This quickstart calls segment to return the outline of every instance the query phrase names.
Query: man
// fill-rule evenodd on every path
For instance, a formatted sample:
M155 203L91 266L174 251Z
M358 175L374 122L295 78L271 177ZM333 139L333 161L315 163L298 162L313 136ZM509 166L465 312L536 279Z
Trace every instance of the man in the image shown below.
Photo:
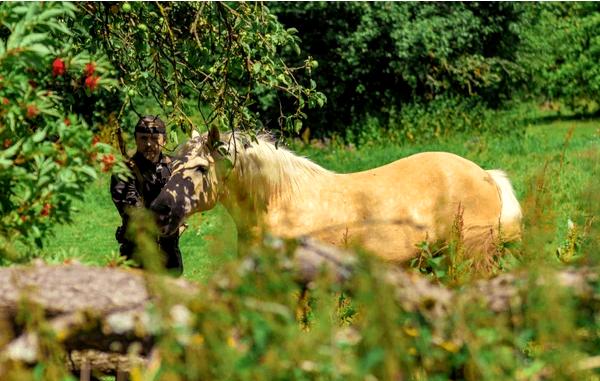
M171 159L160 151L166 142L166 130L164 122L157 116L145 116L140 118L135 128L135 137L137 152L127 163L132 175L125 180L120 179L114 174L111 179L111 193L113 201L122 219L122 226L117 229L116 238L120 245L120 253L129 259L133 257L135 246L134 242L126 238L126 233L128 225L130 208L139 208L143 207L148 209L152 201L156 198L171 175L170 167ZM179 232L169 236L161 236L156 238L160 251L166 255L166 261L165 265L168 270L176 275L181 275L183 268L179 244Z

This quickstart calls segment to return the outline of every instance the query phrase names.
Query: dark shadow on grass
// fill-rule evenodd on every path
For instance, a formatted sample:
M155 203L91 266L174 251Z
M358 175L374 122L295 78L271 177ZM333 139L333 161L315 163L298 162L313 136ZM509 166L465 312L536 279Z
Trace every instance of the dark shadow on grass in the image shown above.
M530 117L525 117L520 121L525 125L536 125L549 124L555 122L583 121L593 120L600 118L600 109L594 112L566 113L555 112L557 113L547 115Z

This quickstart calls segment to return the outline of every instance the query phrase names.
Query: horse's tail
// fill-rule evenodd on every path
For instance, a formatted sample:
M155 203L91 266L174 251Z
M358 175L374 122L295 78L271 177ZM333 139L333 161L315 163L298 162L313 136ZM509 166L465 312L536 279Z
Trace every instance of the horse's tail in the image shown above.
M516 197L514 190L506 173L500 170L488 170L488 172L496 184L499 191L501 202L500 228L502 240L507 242L517 240L521 238L521 229L522 211L519 203Z

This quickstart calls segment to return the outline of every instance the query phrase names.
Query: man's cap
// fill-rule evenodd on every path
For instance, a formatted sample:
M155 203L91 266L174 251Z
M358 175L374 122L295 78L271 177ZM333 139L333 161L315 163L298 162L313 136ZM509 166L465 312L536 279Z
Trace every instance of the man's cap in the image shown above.
M135 132L137 133L166 134L166 127L164 122L157 116L149 115L140 118L138 122L135 127Z

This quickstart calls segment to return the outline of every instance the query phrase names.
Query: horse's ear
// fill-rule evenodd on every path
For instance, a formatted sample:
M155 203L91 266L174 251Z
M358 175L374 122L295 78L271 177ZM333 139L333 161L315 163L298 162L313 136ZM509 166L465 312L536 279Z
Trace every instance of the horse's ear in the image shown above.
M194 139L200 136L200 135L196 129L192 129L191 138Z
M213 126L209 129L207 143L209 147L213 148L217 147L220 142L220 133L217 127Z

